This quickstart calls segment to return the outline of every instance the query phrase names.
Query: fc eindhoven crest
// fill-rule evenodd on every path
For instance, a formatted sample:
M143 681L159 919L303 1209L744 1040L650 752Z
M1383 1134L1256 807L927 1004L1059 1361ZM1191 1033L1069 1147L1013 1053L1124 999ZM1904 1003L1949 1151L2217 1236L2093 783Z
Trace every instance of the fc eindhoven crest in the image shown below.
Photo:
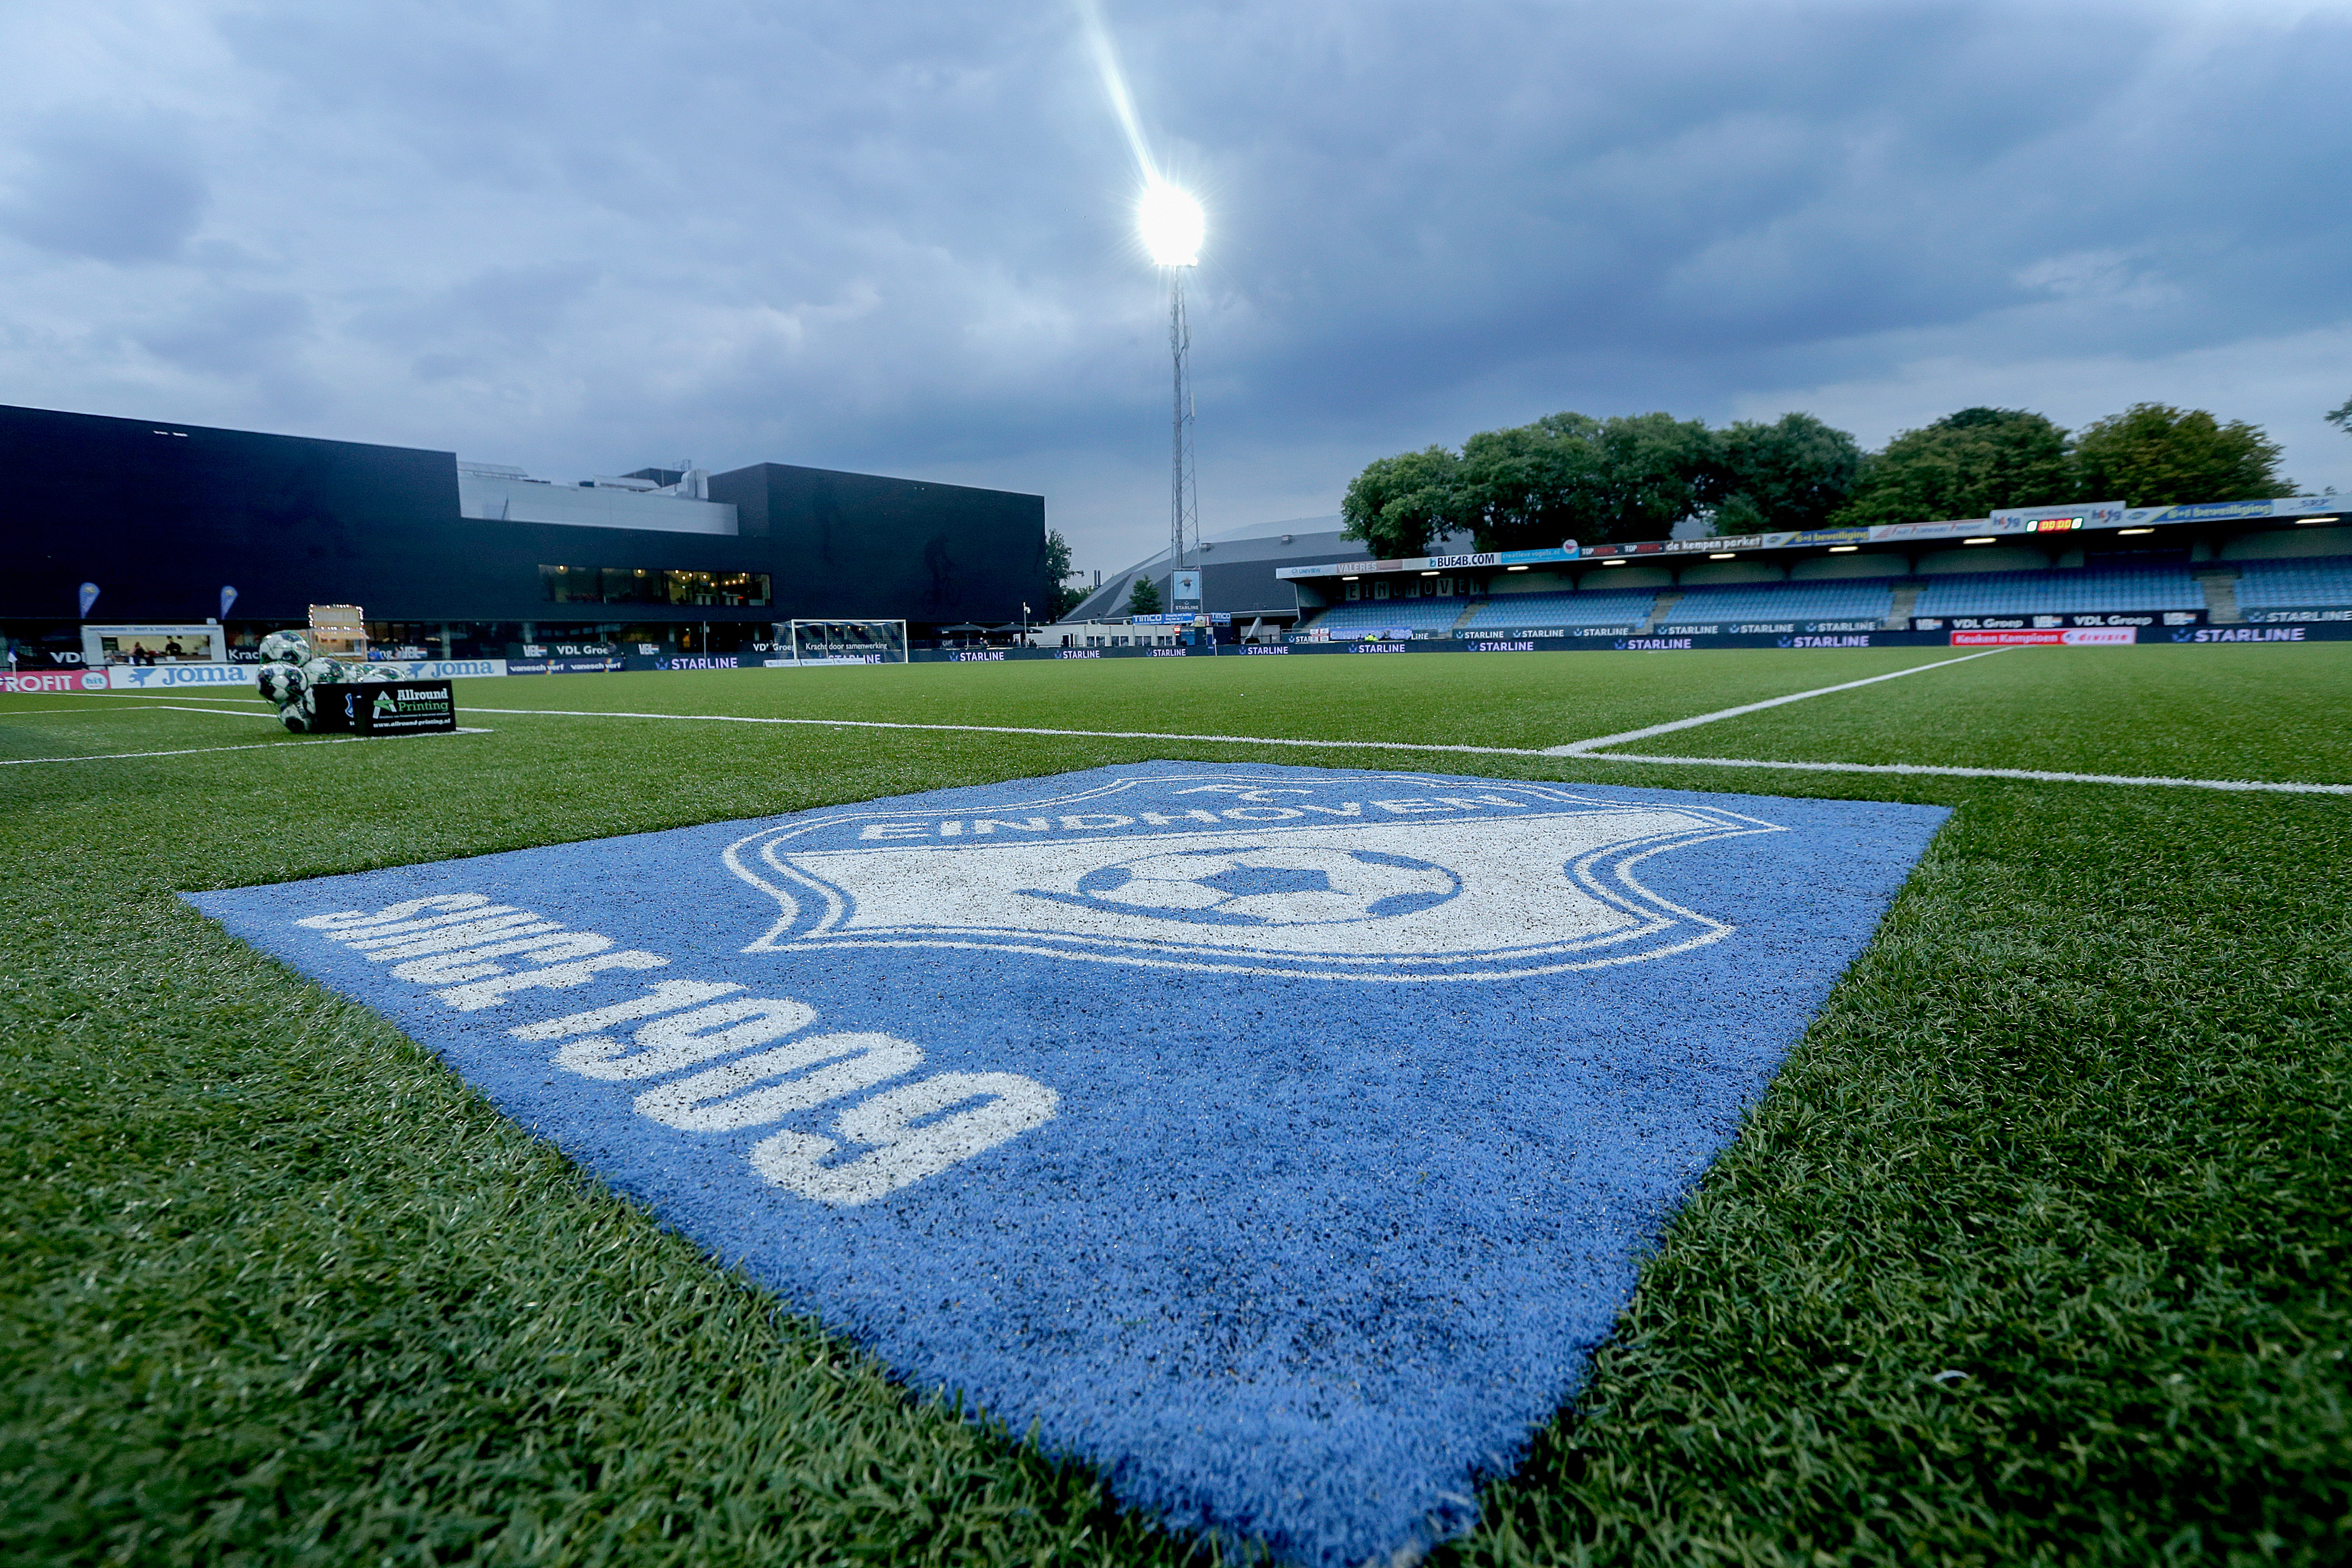
M1206 773L1117 780L1060 797L1031 798L989 814L856 810L763 830L728 848L728 869L778 899L782 916L753 946L766 951L967 947L1200 972L1303 975L1379 982L1487 979L1642 962L1721 938L1730 927L1657 895L1638 878L1642 862L1665 851L1733 835L1780 831L1771 822L1704 804L1641 804L1544 785L1321 775L1307 782L1242 782Z
M957 1390L971 1406L1101 1468L1121 1498L1171 1521L1263 1540L1286 1559L1349 1564L1427 1542L1468 1522L1473 1494L1569 1396L1632 1288L1638 1257L1738 1124L1871 932L1945 813L1938 809L1359 771L1156 763L191 897L236 934L394 1019L509 1113L706 1248L869 1347L913 1386Z

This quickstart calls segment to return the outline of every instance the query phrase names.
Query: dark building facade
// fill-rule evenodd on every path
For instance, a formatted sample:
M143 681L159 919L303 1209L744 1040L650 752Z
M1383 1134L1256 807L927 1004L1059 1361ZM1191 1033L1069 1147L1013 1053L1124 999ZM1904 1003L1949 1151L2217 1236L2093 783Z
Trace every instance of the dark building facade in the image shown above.
M1024 604L1045 601L1042 497L769 464L709 476L707 500L677 508L730 520L689 530L464 517L455 454L0 406L0 536L8 563L0 575L0 622L17 643L69 641L81 622L198 624L218 617L242 640L271 627L302 624L311 603L359 603L380 641L430 643L449 657L535 638L631 638L727 652L792 619L903 619L916 635L945 622L1018 621ZM97 600L80 614L83 584L96 585ZM645 516L663 507L624 496Z
M802 601L826 607L805 614L896 619L936 624L1019 621L1024 608L1049 603L1042 497L772 464L710 476L709 499L737 506L740 536L770 541L779 559L791 562L792 591Z

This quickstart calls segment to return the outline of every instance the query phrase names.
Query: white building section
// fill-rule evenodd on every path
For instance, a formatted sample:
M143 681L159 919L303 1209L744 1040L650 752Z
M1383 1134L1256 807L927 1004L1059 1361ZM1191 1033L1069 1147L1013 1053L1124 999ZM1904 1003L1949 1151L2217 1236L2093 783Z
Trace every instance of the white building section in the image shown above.
M457 476L461 516L476 519L733 537L739 533L737 507L707 499L708 473L699 469L677 470L677 477L667 483L642 476L595 478L569 485L532 478L517 467L459 461Z

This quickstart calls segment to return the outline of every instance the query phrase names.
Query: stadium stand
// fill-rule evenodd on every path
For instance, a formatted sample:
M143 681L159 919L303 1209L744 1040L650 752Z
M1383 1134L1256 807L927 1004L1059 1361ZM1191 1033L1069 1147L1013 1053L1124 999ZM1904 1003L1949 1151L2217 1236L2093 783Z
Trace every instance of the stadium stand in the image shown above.
M1675 622L1706 622L1812 620L1883 622L1891 613L1894 593L1893 578L1691 588L1668 610L1666 620Z
M1440 599L1433 598L1351 602L1336 606L1324 612L1316 623L1334 632L1366 632L1395 628L1442 632L1451 629L1463 612L1465 601L1460 598Z
M1966 573L1927 578L1912 609L1914 616L2054 613L2204 609L2207 605L2201 590L2185 566L2152 568L2083 569L2058 571Z
M2237 601L2242 609L2312 609L2352 606L2352 557L2323 557L2244 561L2235 586Z
M1465 632L1507 632L1547 627L1637 624L1649 615L1657 595L1650 590L1578 592L1541 592L1501 595L1478 606L1460 628Z
M1642 626L1664 601L1665 623L1734 625L1747 622L1888 622L1904 598L1916 592L1906 617L2085 613L2208 610L2229 619L2229 604L2210 605L2195 571L2214 570L2179 564L1936 575L1922 579L1879 578L1693 587L1666 601L1654 590L1529 592L1466 601L1458 597L1348 602L1310 615L1306 622L1342 637L1391 630L1470 636L1611 625ZM2254 559L2237 564L2236 603L2247 611L2352 607L2352 556Z

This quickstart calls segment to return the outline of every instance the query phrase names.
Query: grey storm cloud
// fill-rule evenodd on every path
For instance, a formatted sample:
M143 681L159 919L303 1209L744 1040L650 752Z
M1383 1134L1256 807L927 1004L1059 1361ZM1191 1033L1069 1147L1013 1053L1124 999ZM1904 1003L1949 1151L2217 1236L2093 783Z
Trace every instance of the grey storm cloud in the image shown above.
M206 185L187 147L184 117L153 113L119 113L74 106L45 117L26 130L17 141L18 170L0 201L0 227L32 246L54 254L118 263L157 261L179 254L195 230L207 202Z
M1165 492L1165 296L1130 235L1136 172L1069 0L1012 6L518 4L315 6L279 0L191 0L143 37L131 0L90 0L74 17L2 18L0 363L16 401L442 446L563 476L688 454L715 465L770 457L1042 491L1087 563L1116 568L1159 535ZM2352 153L2352 10L2339 4L1445 4L1364 0L1147 7L1103 7L1157 159L1202 195L1212 227L1192 292L1204 523L1328 512L1365 459L1565 408L1736 417L1808 406L1872 441L1970 402L2036 406L2072 424L2151 396L2270 423L2298 476L2352 478L2352 447L2317 420L2352 390L2340 172Z

